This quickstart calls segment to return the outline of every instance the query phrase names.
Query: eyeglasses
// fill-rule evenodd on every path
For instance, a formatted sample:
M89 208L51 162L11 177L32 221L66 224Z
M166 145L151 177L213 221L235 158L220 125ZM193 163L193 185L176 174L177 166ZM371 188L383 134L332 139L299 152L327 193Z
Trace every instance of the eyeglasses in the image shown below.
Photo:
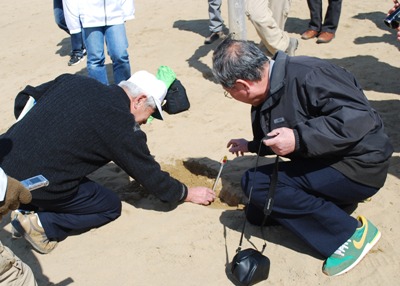
M232 99L232 96L229 94L230 93L225 90L224 92L224 96L230 99Z

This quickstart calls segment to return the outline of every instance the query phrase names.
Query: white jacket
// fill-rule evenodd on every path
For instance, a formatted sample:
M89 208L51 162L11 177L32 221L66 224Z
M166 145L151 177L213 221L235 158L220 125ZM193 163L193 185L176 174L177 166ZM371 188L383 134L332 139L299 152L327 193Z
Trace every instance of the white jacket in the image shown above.
M73 34L81 32L81 28L100 27L122 24L126 21L134 18L135 9L134 6L134 0L63 0L63 6L66 23L71 34Z

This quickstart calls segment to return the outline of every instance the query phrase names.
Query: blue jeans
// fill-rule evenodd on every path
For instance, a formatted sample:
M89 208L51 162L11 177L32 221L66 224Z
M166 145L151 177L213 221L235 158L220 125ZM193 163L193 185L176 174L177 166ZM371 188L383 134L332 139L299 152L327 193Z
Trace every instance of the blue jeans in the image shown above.
M112 61L114 81L115 84L128 79L131 75L129 56L127 51L128 45L124 24L89 28L84 28L85 41L87 49L87 68L89 77L93 78L107 85L109 84L105 63L104 40L106 44L108 53Z
M63 9L62 0L53 0L53 6L55 21L58 27L63 30L67 33L70 34L67 26L65 20ZM70 35L71 41L71 46L72 54L75 54L82 57L83 56L85 47L82 33L76 33L78 34L74 34Z
M364 200L374 195L378 190L374 188L359 184L350 180L334 168L325 166L311 160L296 161L280 162L279 167L278 178L272 211L270 217L294 233L326 258L330 256L340 246L355 233L358 222L343 209ZM262 221L264 207L271 179L273 165L258 166L255 177L254 176L254 169L247 170L242 179L242 188L248 197L251 186L253 188L249 209L253 208L246 214L254 217L247 216L249 221Z
M63 9L62 0L53 0L53 6L55 21L59 28L63 30L67 33L69 34L69 31L65 21Z

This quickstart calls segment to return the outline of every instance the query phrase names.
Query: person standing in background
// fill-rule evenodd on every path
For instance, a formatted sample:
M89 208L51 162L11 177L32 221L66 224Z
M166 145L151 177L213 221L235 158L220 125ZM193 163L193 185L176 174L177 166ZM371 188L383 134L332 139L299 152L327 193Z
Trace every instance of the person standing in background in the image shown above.
M298 45L298 40L294 38L289 37L288 33L283 30L286 22L291 5L292 0L247 0L245 4L246 15L252 23L261 39L262 43L268 51L267 55L272 56L280 49L290 56L294 56Z
M222 32L223 26L223 20L221 14L221 8L222 0L208 0L209 25L210 34L209 36L205 38L204 44L210 44L216 40L224 37L223 30Z
M63 5L66 23L71 34L81 33L83 26L83 31L87 52L87 68L89 77L96 79L104 84L109 84L105 63L104 42L107 47L107 52L112 61L114 82L116 84L131 77L131 72L128 51L128 42L124 23L128 20L133 19L135 10L133 0L122 1L114 0L89 0L85 1L71 0L64 0Z
M338 27L339 20L341 12L342 0L329 0L327 9L324 20L322 18L322 0L307 0L308 5L310 12L310 21L307 29L301 36L302 39L306 40L314 38L318 36L317 43L329 43L335 36L336 31Z
M68 65L71 66L79 64L86 54L86 51L83 38L82 33L70 34L69 30L66 23L64 15L62 0L53 0L53 6L55 21L58 27L63 30L70 35L71 43L71 49L70 60L68 61Z
M288 33L284 31L285 24L290 10L292 0L247 0L245 3L245 14L252 23L258 34L261 40L262 49L267 55L272 57L278 50L282 50L290 56L294 56L298 45L298 40L294 38L289 37ZM204 44L210 44L220 38L225 38L222 29L223 21L221 15L221 0L209 0L209 14L210 24L209 28L211 33L205 40Z

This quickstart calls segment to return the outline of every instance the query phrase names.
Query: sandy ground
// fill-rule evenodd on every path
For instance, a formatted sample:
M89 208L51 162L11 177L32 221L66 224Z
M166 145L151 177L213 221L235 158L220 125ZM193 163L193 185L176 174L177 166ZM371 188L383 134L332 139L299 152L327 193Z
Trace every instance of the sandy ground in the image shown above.
M40 285L233 285L225 267L232 258L238 245L243 218L241 207L229 207L219 204L207 207L190 204L171 206L139 193L129 193L129 177L117 167L112 164L96 173L98 180L121 194L123 201L123 214L116 221L98 229L67 238L49 255L41 255L32 250L25 240L11 240L9 218L2 219L0 239L15 251L32 269ZM400 171L398 122L400 108L398 75L400 64L398 60L400 43L396 41L394 31L388 30L382 21L393 1L343 1L342 15L336 37L330 44L319 45L313 40L305 41L300 39L300 34L306 29L309 16L306 1L293 0L292 9L285 29L301 43L296 54L321 57L347 68L357 76L372 104L381 114L395 150L386 184L370 202L361 204L353 215L363 214L376 224L382 233L382 239L356 268L343 276L331 278L321 273L322 259L295 236L279 226L266 228L268 244L266 252L272 263L269 280L258 285L399 285L400 250L396 245L400 238L399 183ZM148 144L155 157L168 170L184 181L189 180L183 162L200 162L205 167L203 176L191 175L211 187L221 158L227 154L228 160L219 189L237 188L242 171L254 165L254 155L237 158L227 152L226 144L230 138L251 138L249 107L224 96L221 87L213 82L211 71L211 55L217 44L203 45L204 38L208 33L207 1L177 1L136 0L136 19L126 23L132 72L143 69L155 73L161 64L171 67L185 86L191 103L191 110L175 115L166 115L164 122L155 121L143 127L148 136ZM69 37L54 22L51 2L19 0L2 2L0 68L1 95L0 100L0 130L4 131L14 122L13 103L16 94L28 84L36 85L52 79L63 73L87 74L85 62L73 67L67 67L70 48ZM243 246L254 245L259 248L263 244L258 228L249 226ZM251 24L247 22L247 38L258 43L258 38ZM223 1L222 13L228 25L228 1Z

